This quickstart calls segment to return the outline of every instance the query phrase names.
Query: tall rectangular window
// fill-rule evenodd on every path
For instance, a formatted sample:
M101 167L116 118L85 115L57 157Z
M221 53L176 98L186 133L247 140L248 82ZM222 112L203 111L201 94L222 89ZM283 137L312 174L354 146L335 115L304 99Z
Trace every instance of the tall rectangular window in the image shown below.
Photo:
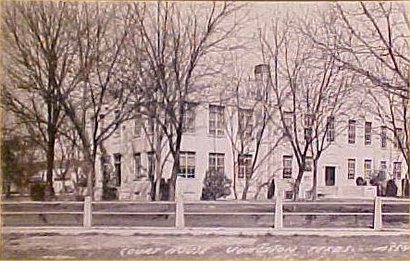
M399 180L401 179L401 173L402 163L400 162L394 162L393 165L393 178Z
M380 161L380 165L379 176L380 180L386 180L387 176L387 162L385 161Z
M155 119L152 117L147 117L146 120L146 134L150 135L153 134L154 134L155 128Z
M183 128L185 132L189 132L191 133L195 131L195 112L196 104L190 102L186 102L184 105L183 124Z
M364 144L367 145L371 145L371 138L372 126L372 122L365 122L365 133L364 137L365 139Z
M307 128L311 128L313 126L314 118L313 114L305 114L304 119L304 126Z
M329 116L328 118L327 116L327 140L328 142L332 142L335 141L335 118L333 116Z
M120 110L115 110L114 113L114 121L115 123L114 128L116 128L114 132L114 136L117 137L119 137L121 134L121 124L118 123L120 119Z
M209 108L209 134L214 135L223 135L224 133L224 107L222 106L210 105Z
M348 142L349 144L353 144L355 143L356 135L356 121L351 119L351 120L348 121Z
M134 153L134 174L135 178L139 178L143 176L141 169L142 169L141 164L141 155L140 153L136 153L135 155Z
M355 177L355 167L356 163L355 159L348 159L348 179L354 179Z
M141 135L142 125L142 121L141 114L137 114L134 120L134 136L136 137L140 137Z
M223 174L224 172L224 153L209 153L209 164L208 168L210 172L211 171Z
M305 160L304 172L305 171L312 171L313 167L312 169L313 163L313 158L311 156L307 156Z
M254 126L253 111L250 109L239 109L238 114L238 118L239 132L245 137L251 137L253 128Z
M238 156L238 178L244 178L246 174L246 178L249 179L252 177L252 155L248 154L243 154Z
M387 146L387 128L386 126L382 126L381 129L381 133L380 137L381 141L381 146L382 148L386 148Z
M150 177L154 177L155 175L156 162L155 157L155 152L149 152L147 153L148 169L148 176Z
M403 129L401 128L396 128L395 131L394 148L399 148L399 149L401 148L400 144L403 145L404 145L404 136Z
M115 177L116 183L115 181L116 186L121 186L121 154L114 154L114 169Z
M185 178L194 178L195 176L195 152L180 152L180 167L178 175Z
M370 179L372 175L371 176L372 165L372 161L370 160L365 160L364 163L364 177L368 179Z
M292 133L293 123L293 113L291 112L285 111L283 115L284 119L283 117L283 124L285 128L286 129L291 133Z
M293 157L289 155L284 155L283 158L283 178L292 178L292 159Z
M312 139L313 131L311 127L308 127L304 128L304 137L307 142L312 142Z

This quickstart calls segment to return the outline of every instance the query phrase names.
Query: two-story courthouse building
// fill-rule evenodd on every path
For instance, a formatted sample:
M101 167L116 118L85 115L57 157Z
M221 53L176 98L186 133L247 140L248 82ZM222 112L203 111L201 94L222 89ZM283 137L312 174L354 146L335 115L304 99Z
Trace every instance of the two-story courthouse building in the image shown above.
M235 152L232 130L238 127L245 118L250 129L257 129L260 122L252 111L238 109L235 103L210 101L206 102L201 101L194 106L185 116L186 131L183 135L180 158L180 172L178 180L182 183L185 197L198 201L201 197L204 178L208 169L223 172L232 182L232 193L227 199L240 198L245 183L245 179L249 179L249 190L246 199L267 199L269 186L275 185L274 195L286 198L292 198L292 186L297 174L297 163L289 143L284 139L274 148L279 133L274 124L269 123L258 151L258 168L249 176L247 172L255 156L255 148L250 147L245 153ZM318 162L317 189L318 196L331 197L373 197L377 189L369 184L370 179L376 175L382 175L386 180L394 179L401 195L401 182L407 172L407 165L393 137L374 114L356 104L356 109L342 115L335 122L340 131L336 136L334 130L329 130L331 144L326 149ZM165 180L170 178L173 161L166 144L161 154L161 166L155 166L155 158L151 140L155 131L154 121L143 117L124 123L104 144L111 159L112 171L120 200L150 200L153 192L151 181L155 174L155 169L160 167ZM309 157L301 183L299 195L303 198L309 195L313 179L311 163ZM251 89L255 90L258 84L263 84L263 74L268 70L265 65L255 66L255 79L252 80ZM97 166L96 189L97 198L101 195L102 185L101 166ZM356 183L358 176L367 181L368 186L358 186Z

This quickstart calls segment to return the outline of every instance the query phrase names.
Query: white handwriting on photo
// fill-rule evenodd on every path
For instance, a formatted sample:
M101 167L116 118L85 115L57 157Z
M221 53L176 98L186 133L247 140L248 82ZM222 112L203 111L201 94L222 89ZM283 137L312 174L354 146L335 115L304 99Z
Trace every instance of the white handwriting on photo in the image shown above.
M397 243L393 242L389 244L380 246L355 247L350 245L344 246L313 246L302 248L295 246L286 246L278 244L274 244L264 243L253 246L231 246L227 247L223 250L221 250L227 254L238 255L252 255L281 254L279 253L288 254L292 254L297 251L301 251L307 253L343 253L366 252L407 252L409 249L409 245L404 243ZM143 256L156 255L161 253L166 256L180 255L191 256L200 256L205 255L207 251L211 250L211 247L195 246L182 246L178 247L163 248L159 247L133 248L124 248L120 250L120 257L135 256Z

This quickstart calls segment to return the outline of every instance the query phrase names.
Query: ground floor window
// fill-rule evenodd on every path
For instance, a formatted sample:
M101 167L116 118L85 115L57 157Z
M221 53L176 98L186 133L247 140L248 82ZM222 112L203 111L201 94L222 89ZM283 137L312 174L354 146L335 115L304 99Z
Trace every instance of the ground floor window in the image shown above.
M283 158L283 178L291 178L292 176L292 156L288 155L284 155Z
M364 175L366 179L370 179L371 177L371 169L372 161L370 160L365 160L364 163Z
M209 153L209 161L208 170L211 171L218 173L224 173L224 153Z
M136 153L135 155L134 153L134 172L135 178L139 178L143 176L141 169L142 168L141 165L141 155L140 153Z
M394 162L393 165L393 178L395 179L399 179L397 180L401 179L401 167L402 163L400 162Z
M285 191L285 199L292 199L293 197L293 191Z
M155 164L156 160L155 159L155 152L149 152L147 153L148 165L148 176L150 177L154 177L155 175L155 166L156 168Z
M355 177L355 166L356 162L355 159L348 159L348 179L354 179Z
M238 178L244 178L246 174L246 178L249 179L252 177L252 155L248 154L243 154L238 156Z
M195 152L180 152L180 167L178 175L185 178L194 178L195 176Z
M116 182L116 186L121 186L121 154L114 154L114 169Z
M327 166L325 168L325 182L326 186L334 186L335 184L335 167L331 167Z

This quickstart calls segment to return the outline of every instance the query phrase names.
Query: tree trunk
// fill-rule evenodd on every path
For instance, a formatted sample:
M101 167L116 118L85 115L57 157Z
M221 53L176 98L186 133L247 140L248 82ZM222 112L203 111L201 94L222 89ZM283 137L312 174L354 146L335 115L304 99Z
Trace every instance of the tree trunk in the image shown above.
M156 201L160 201L161 199L161 183L162 175L160 165L161 167L161 155L160 151L161 150L156 150L156 163L155 174L156 178L155 187L155 193L154 200ZM159 147L161 146L157 146L157 149Z
M247 198L247 193L249 189L249 182L247 178L246 177L246 173L245 176L245 184L244 188L242 192L242 196L241 198L242 200L246 200Z
M317 162L315 159L313 162L313 169L312 186L311 191L312 195L312 199L314 202L317 198Z
M170 201L174 201L175 200L176 186L177 175L179 170L179 151L174 158L174 162L172 170L171 178L169 186L169 199Z
M47 163L46 178L47 182L46 193L47 197L54 197L53 178L54 163L55 149L55 135L53 131L49 131L49 139L47 145L47 153L46 157Z
M295 181L293 188L293 200L297 200L299 197L299 189L303 175L304 171L303 168L299 168L298 173L298 175Z

